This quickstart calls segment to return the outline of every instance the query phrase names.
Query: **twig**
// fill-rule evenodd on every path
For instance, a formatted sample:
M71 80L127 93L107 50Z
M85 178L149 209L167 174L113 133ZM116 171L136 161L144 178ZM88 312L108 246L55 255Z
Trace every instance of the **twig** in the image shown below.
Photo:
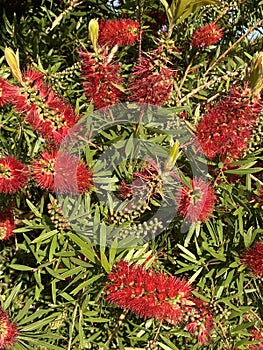
M58 26L63 18L67 13L71 11L76 7L82 3L83 3L83 0L70 0L69 5L60 15L56 17L51 26L52 27L47 28L46 30L46 34L47 34L51 31L57 26Z
M257 182L262 186L263 186L263 182L261 181L256 177L252 174L250 174L251 179L255 180Z
M140 126L142 119L144 115L144 110L142 109L139 116L138 122L136 126L136 131L135 131L137 135L139 132Z
M137 2L138 10L138 14L139 30L139 53L138 51L139 60L141 59L142 53L142 10L143 0L138 0Z
M204 78L208 73L208 72L216 66L220 60L226 56L231 50L247 36L255 29L263 23L263 19L261 19L254 25L250 28L238 39L223 53L219 56L215 62L210 66L204 74Z
M222 334L225 340L226 344L230 350L230 344L226 335L226 333L223 327L222 326L222 325L219 321L218 324L222 332Z
M72 341L74 328L75 327L75 323L77 314L78 303L77 305L77 302L73 313L73 318L71 323L72 327L71 328L71 332L68 344L68 350L72 349L71 348Z
M208 98L206 102L207 104L211 102L217 98L219 95L220 97L220 93L216 93L213 97L212 95L209 99Z
M126 309L120 316L114 328L107 341L106 340L106 345L108 345L113 339L123 322L128 312Z
M163 324L163 320L161 320L158 326L158 328L155 335L153 340L156 341L160 332L162 324Z
M214 22L216 24L217 24L219 20L223 18L226 13L230 10L230 7L227 7L216 19Z
M197 56L199 52L200 51L197 51L192 58L186 69L183 77L179 86L179 90L181 90L181 88L182 88L185 81L188 73L192 65L194 60Z
M232 72L223 76L219 77L217 77L207 82L202 85L201 85L193 90L188 94L182 98L179 102L180 104L196 94L197 93L203 89L208 87L212 85L217 81L222 79L226 79L232 76L235 76L240 74L240 72L238 71L236 72Z
M181 92L181 90L186 79L190 69L192 65L194 60L197 56L199 51L197 51L192 58L186 69L183 77L177 90L177 106L181 105L180 104Z

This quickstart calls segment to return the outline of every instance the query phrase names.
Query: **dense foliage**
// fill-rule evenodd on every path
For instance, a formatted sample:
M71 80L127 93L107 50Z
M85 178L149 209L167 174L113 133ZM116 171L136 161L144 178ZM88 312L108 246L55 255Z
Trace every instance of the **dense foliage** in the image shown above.
M230 1L140 0L105 1L101 0L83 0L11 1L0 0L1 25L0 64L0 349L164 349L263 350L263 215L263 147L262 143L263 123L261 90L263 81L262 27L263 1L245 0Z

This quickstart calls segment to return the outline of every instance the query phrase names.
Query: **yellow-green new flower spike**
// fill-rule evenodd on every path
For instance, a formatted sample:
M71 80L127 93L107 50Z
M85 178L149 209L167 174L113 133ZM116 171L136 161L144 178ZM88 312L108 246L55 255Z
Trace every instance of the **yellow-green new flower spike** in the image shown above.
M91 41L95 52L97 52L97 44L99 32L99 24L97 19L91 19L88 26L89 30L89 37Z
M4 50L6 60L14 77L17 81L21 83L22 81L22 74L19 65L19 59L18 50L16 54L14 52L11 48L5 48L5 52Z
M180 145L178 141L176 140L171 146L169 153L169 156L166 162L165 167L165 171L169 171L168 172L172 169L176 162L180 154L179 147Z
M253 91L254 95L258 95L261 91L263 88L263 52L259 52L254 55L252 61L249 75L248 75L247 79Z

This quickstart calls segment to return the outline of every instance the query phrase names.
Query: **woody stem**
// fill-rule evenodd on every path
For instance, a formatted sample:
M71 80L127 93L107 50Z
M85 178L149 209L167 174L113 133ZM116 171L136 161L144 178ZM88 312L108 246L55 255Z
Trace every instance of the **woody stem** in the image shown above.
M161 329L162 323L163 325L163 320L161 320L158 326L158 328L156 332L153 340L156 341L159 335Z
M119 317L119 318L115 326L106 343L108 345L113 339L123 322L128 312L128 310L125 310Z

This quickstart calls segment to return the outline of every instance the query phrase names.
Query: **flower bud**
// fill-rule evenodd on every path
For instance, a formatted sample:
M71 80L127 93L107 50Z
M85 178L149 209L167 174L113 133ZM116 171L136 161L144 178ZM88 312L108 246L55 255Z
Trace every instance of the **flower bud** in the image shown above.
M91 19L88 26L89 30L89 37L91 41L95 52L97 51L97 44L99 32L99 27L98 20L96 19Z
M6 60L9 66L14 77L17 81L21 83L22 81L22 74L19 65L19 61L18 50L16 54L14 52L11 48L5 48L5 52L4 50Z

